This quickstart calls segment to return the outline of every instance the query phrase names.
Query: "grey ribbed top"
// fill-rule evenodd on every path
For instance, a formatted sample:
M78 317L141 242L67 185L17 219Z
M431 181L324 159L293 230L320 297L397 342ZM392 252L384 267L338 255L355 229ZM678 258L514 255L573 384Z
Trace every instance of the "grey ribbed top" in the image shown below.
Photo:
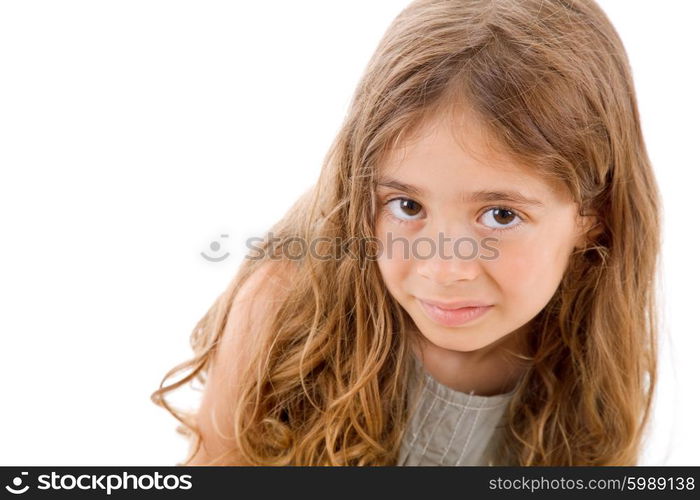
M441 384L426 372L417 358L413 357L409 402L415 410L408 423L403 439L397 465L403 466L422 465L489 465L491 446L501 431L503 414L515 391L491 396L483 396L461 392Z

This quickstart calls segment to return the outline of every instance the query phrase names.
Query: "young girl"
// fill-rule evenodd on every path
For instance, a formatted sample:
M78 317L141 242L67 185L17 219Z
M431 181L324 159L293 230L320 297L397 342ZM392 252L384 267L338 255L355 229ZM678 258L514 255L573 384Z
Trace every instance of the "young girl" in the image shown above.
M195 358L170 370L151 397L185 424L178 429L193 437L185 464L273 465L634 465L639 457L655 387L657 322L654 295L660 235L660 196L643 140L631 72L624 48L610 21L593 0L417 0L393 21L368 65L340 131L324 161L320 179L271 230L266 241L248 255L231 284L196 325L191 340ZM206 383L201 405L195 415L171 408L164 395L193 380ZM166 386L165 381L184 370L186 375Z

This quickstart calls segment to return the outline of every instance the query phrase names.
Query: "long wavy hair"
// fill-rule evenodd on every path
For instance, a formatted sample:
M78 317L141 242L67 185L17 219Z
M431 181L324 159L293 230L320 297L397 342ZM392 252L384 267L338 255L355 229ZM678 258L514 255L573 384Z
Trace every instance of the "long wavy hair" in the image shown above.
M386 153L410 135L434 110L468 104L487 128L490 136L515 159L548 179L564 182L582 215L597 214L600 222L587 236L588 245L572 252L565 275L550 302L534 319L528 342L530 363L508 407L495 463L514 465L632 465L637 462L645 437L656 380L656 273L660 244L660 197L642 134L631 70L623 44L607 16L593 0L415 0L393 20L367 65L340 129L324 159L319 180L270 230L279 240L325 241L324 251L338 257L323 260L306 253L291 266L295 275L264 330L254 332L258 347L247 363L230 431L237 443L237 459L252 465L395 465L406 425L410 350L406 333L409 317L386 289L376 263L363 243L372 239L376 214L375 189L378 169ZM267 239L261 245L265 259L245 259L231 283L193 329L191 340L194 358L171 369L151 397L180 421L179 431L191 437L190 461L202 443L193 415L168 404L166 394L194 380L204 382L237 292L252 273L281 254L279 245ZM226 464L233 456L223 456L215 463Z

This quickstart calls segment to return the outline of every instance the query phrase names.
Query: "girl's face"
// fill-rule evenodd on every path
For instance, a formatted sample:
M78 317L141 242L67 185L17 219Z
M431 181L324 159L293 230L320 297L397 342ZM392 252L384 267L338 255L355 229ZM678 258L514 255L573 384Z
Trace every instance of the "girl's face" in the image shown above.
M525 168L488 151L479 124L464 115L465 121L458 124L444 118L428 120L414 140L392 151L381 164L377 200L376 236L382 243L378 265L387 288L410 316L424 337L439 348L465 352L478 350L495 343L502 344L510 333L522 328L543 309L555 292L562 278L571 252L582 243L577 207L561 189L557 190ZM425 305L423 301L439 302L454 308L460 302L476 302L489 307L448 313ZM453 131L469 131L460 143ZM482 313L470 318L474 311Z

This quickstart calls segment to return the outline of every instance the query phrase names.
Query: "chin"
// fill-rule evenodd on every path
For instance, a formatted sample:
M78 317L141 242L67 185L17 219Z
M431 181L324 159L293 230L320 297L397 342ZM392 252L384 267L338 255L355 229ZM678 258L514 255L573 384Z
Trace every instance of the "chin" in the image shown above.
M463 352L470 352L479 350L491 344L497 340L488 339L483 335L466 329L442 328L431 325L427 327L421 326L417 323L416 324L422 338L428 341L438 347L449 350Z

